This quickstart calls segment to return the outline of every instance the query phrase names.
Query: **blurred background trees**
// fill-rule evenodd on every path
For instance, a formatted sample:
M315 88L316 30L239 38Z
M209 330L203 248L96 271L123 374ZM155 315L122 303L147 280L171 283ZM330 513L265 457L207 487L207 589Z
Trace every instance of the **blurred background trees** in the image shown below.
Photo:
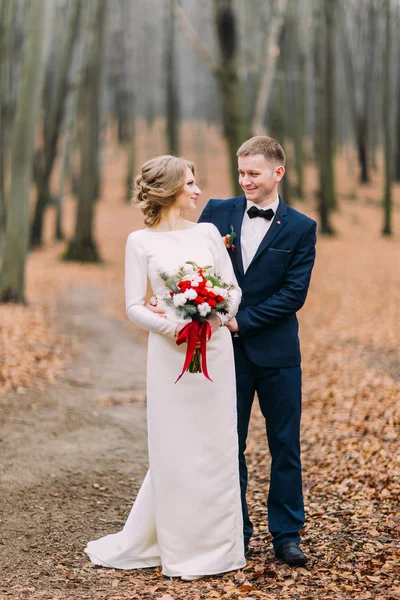
M392 235L393 181L400 181L400 73L399 46L400 0L201 0L61 0L0 0L0 300L24 300L23 272L28 248L43 245L43 223L49 208L57 213L54 239L63 239L63 197L71 189L76 197L76 225L63 256L72 261L99 261L100 257L94 237L95 204L101 197L104 150L111 140L126 159L126 199L130 197L132 179L139 168L137 131L145 132L143 153L147 158L162 152L187 153L183 131L192 133L190 158L196 162L200 185L209 179L205 157L216 152L209 132L211 127L224 140L232 194L241 194L237 182L236 149L249 135L261 133L278 137L288 154L287 173L280 191L287 202L305 201L318 210L320 232L333 235L332 212L339 209L336 167L338 157L347 162L350 170L357 167L360 184L367 187L375 176L382 176L382 234ZM318 193L314 196L307 187L305 173L311 168L318 174Z

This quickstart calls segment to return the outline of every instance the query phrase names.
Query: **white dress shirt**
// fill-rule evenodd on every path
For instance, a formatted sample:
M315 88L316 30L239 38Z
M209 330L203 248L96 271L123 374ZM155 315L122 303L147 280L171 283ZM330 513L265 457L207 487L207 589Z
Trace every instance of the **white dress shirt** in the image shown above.
M275 201L267 206L263 206L261 207L249 200L247 200L247 205L242 222L241 237L241 247L244 272L246 271L255 255L260 244L270 227L275 217L277 209L279 205L279 196ZM262 210L272 209L275 213L273 218L269 221L261 217L256 217L252 219L248 216L247 212L253 205Z

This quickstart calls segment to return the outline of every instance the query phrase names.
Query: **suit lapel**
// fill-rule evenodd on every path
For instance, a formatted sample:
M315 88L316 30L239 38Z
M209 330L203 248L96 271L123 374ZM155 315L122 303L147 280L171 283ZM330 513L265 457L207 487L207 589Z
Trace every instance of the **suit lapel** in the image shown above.
M242 259L241 242L241 232L243 217L246 206L246 200L245 196L243 196L238 198L234 205L229 212L229 229L228 234L230 230L232 226L236 234L236 237L234 243L235 247L235 251L233 253L233 258L236 263L238 270L243 278L244 272Z
M249 267L272 242L280 233L284 228L287 222L287 212L285 204L279 196L279 203L277 211L271 226L262 240L249 266Z

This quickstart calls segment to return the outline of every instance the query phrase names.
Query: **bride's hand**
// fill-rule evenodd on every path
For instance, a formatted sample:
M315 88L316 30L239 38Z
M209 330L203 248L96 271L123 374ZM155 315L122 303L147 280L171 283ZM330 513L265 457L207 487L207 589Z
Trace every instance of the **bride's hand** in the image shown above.
M180 332L186 325L186 323L181 323L177 325L175 331L175 335L176 339L178 337Z
M221 320L218 315L214 314L208 320L209 323L211 328L211 333L214 334L215 332L222 324Z
M155 313L164 318L166 318L165 310L163 308L159 307L158 308L157 298L154 296L152 296L149 301L145 306L148 309Z

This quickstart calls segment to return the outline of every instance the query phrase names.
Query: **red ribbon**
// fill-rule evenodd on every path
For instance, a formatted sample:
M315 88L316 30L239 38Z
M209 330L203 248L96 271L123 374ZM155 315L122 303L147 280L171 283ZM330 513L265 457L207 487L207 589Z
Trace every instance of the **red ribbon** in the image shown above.
M191 321L179 332L176 343L178 345L187 342L187 348L186 355L182 371L175 383L177 383L188 368L195 352L197 339L200 339L201 366L204 376L211 381L213 380L209 377L207 369L206 354L206 343L211 337L212 332L211 327L208 321Z

